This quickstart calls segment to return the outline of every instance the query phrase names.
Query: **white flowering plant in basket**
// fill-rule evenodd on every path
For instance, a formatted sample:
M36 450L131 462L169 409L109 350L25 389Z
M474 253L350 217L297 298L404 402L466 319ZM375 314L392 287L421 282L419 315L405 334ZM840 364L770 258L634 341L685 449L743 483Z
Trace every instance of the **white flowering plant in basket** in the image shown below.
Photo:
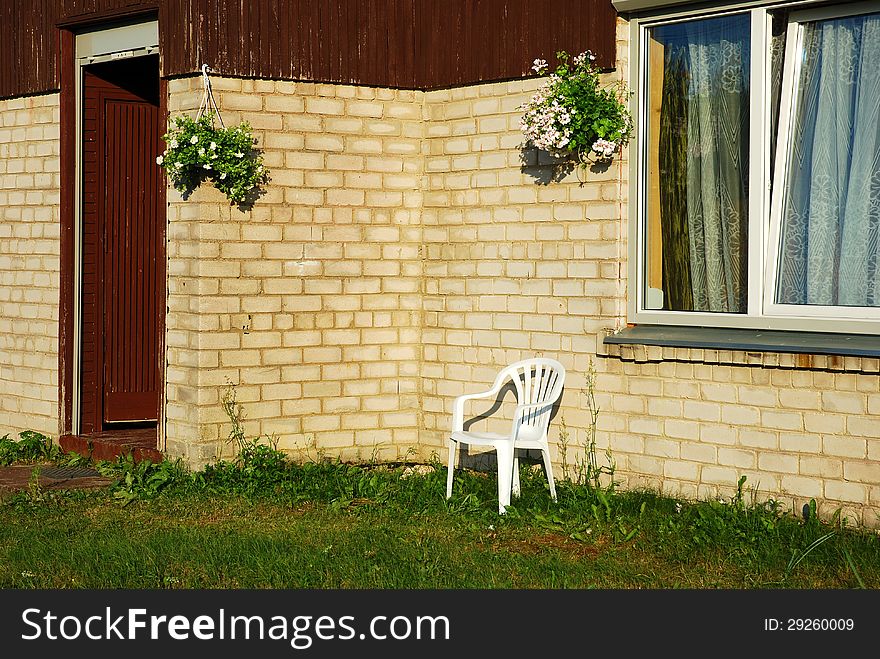
M202 66L204 94L201 106L195 119L185 115L174 118L174 127L162 137L168 147L156 159L157 164L163 167L176 190L185 195L190 193L202 183L208 181L225 194L232 204L247 205L255 199L260 187L268 182L269 176L247 121L228 128L224 125L212 93L207 64Z
M230 128L214 126L212 113L206 113L195 119L187 116L179 116L174 119L175 127L162 137L168 147L155 161L166 170L174 188L184 194L191 192L203 182L209 181L234 204L242 204L252 198L257 188L268 181L268 174L262 162L262 157L255 149L255 142L249 125L245 122Z
M601 87L600 70L595 64L595 57L589 50L572 58L566 51L558 51L558 66L529 101L518 108L524 113L521 122L522 130L529 143L560 158L573 157L583 164L594 162L608 162L630 139L633 129L633 121L625 103L630 94L621 82ZM532 68L537 75L544 75L550 66L544 59L535 59Z

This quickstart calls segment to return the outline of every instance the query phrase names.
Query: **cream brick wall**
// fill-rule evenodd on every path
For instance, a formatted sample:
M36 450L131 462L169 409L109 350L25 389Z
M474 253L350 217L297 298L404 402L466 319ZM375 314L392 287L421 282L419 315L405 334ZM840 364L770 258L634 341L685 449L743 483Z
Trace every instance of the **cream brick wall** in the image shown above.
M584 456L575 449L586 442L589 414L586 404L586 377L597 352L597 333L625 322L625 250L628 155L625 151L609 165L578 169L564 168L538 151L523 150L519 108L543 81L532 79L426 93L430 122L426 130L424 223L425 265L423 388L425 415L424 446L444 457L453 397L488 387L501 367L528 356L554 357L569 371L562 405L550 432L558 464L572 467ZM602 81L607 84L627 76L626 25L619 23L619 67ZM493 418L484 427L506 432L509 422ZM629 401L631 410L643 412L643 400L633 395ZM568 434L567 442L558 441L563 422ZM476 414L490 406L477 403L471 411Z
M601 351L608 357L601 362L607 371L599 397L606 414L599 424L614 447L619 433L633 438L635 451L618 451L630 486L650 486L693 497L731 496L738 477L747 476L746 490L757 489L761 499L773 498L796 510L815 497L821 513L828 516L839 508L849 519L876 526L880 492L880 421L869 411L880 397L880 360L714 350L659 348L642 349L613 345ZM639 391L649 414L633 414L628 402L632 391ZM644 419L651 418L653 425L645 426Z
M245 413L248 435L274 435L282 449L314 456L324 451L348 459L398 459L417 447L421 419L419 368L421 352L421 243L423 94L416 92L345 86L216 78L214 92L227 126L246 119L252 126L272 178L265 195L247 212L232 207L216 190L204 185L187 202L172 193L169 211L169 300L165 437L168 451L199 466L224 449L230 427L219 403L228 382L234 384ZM201 80L197 78L170 81L170 113L194 110L201 99Z
M502 366L529 355L557 357L570 372L562 405L551 429L558 468L573 474L589 436L586 375L592 361L596 370L599 459L609 447L616 467L615 478L625 487L650 487L689 497L729 497L735 493L738 479L746 475L745 489L761 499L774 498L796 512L813 497L826 517L839 508L847 518L877 527L880 498L880 376L879 360L836 357L602 345L604 335L625 323L628 193L626 154L607 169L556 175L552 162L532 153L521 154L518 107L537 85L533 80L427 93L424 223L425 267L423 384L425 417L423 445L444 457L453 396L487 387ZM613 76L627 76L627 27L621 22L618 29L620 66ZM481 425L505 432L508 422L494 419ZM486 410L492 404L474 404L473 415Z
M531 96L540 81L533 79L426 93L431 120L427 128L426 183L424 210L425 270L423 375L425 418L424 443L444 455L453 397L491 383L500 367L533 354L560 359L569 373L560 419L564 418L573 442L583 441L586 415L582 403L585 375L596 350L597 332L620 321L623 311L624 282L620 278L625 212L626 158L617 158L610 166L564 172L536 151L523 151L519 106Z
M731 496L741 475L760 498L775 498L794 511L815 497L824 516L840 508L851 519L880 526L880 359L605 345L602 338L625 324L628 170L626 151L609 166L566 171L540 153L522 150L519 107L540 83L534 79L422 93L350 86L215 78L215 91L225 122L250 121L273 179L253 210L240 211L207 185L185 201L171 191L168 212L168 302L165 405L161 433L168 451L199 467L225 450L230 427L219 402L228 383L235 384L249 435L271 435L295 457L327 455L350 459L444 458L453 397L488 385L502 366L531 354L558 358L569 371L564 399L551 431L557 469L573 476L589 434L587 372L595 367L599 452L609 449L623 487L649 486L689 497ZM57 95L0 103L0 214L0 386L3 427L57 431L58 141ZM201 98L200 77L169 81L170 111L193 112ZM627 26L618 25L619 66L605 81L627 78ZM497 415L485 425L505 430L508 423Z
M760 498L774 497L793 510L815 497L824 515L840 507L851 518L875 525L880 492L880 436L874 415L880 412L880 360L666 349L603 345L604 335L625 325L628 168L626 151L609 166L567 171L540 153L522 150L519 107L541 82L535 79L421 93L338 86L217 79L216 87L226 123L247 119L254 125L273 177L268 194L248 213L232 209L212 190L200 190L190 201L172 200L169 214L168 449L199 464L213 457L229 430L218 403L226 382L236 382L251 433L276 434L281 447L300 454L306 447L347 458L398 457L415 448L415 457L444 456L453 397L489 385L500 367L532 354L555 357L570 371L563 401L551 431L557 468L573 476L589 434L587 375L592 363L596 371L599 452L609 449L623 487L648 486L691 497L731 496L741 475ZM198 78L171 83L171 110L192 110L201 98ZM618 23L620 65L605 82L627 77L627 26ZM507 409L484 425L506 430Z
M59 230L59 98L57 94L0 100L0 436L30 429L53 435L59 432L58 380L59 276L60 235Z

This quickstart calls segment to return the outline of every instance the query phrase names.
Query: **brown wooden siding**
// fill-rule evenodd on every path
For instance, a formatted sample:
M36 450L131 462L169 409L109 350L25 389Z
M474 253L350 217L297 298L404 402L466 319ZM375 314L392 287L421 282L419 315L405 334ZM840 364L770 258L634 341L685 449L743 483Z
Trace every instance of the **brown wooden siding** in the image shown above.
M591 49L602 67L615 66L615 12L609 0L287 0L5 0L0 3L0 98L58 90L59 86L59 25L74 29L87 23L158 10L163 77L196 73L204 62L221 75L344 83L422 89L428 89L522 77L537 56L552 61L556 50L575 52Z
M426 89L521 77L528 72L534 57L552 60L557 49L578 52L591 48L601 66L614 67L616 14L609 0L370 0L196 0L183 4L164 0L160 18L163 75L172 76L196 72L204 62L221 74ZM185 31L165 26L189 26Z
M56 69L59 45L54 24L56 14L53 0L8 0L0 3L0 98L18 95L30 94L57 88L58 73Z
M266 0L251 3L246 0L194 0L190 3L166 3L162 27L189 25L189 29L172 36L173 28L164 29L161 47L163 55L163 74L172 76L197 71L204 62L220 74L239 76L308 80L397 87L415 87L416 7L426 3L413 0Z
M595 53L600 66L611 69L615 64L615 12L609 0L560 0L544 1L486 0L445 0L441 2L420 2L416 1L421 9L416 18L416 38L415 51L418 56L414 73L420 88L432 89L484 81L516 78L528 74L534 58L543 58L554 64L556 52L562 49L574 54L590 49Z
M72 24L97 18L109 19L147 11L156 11L160 3L170 0L1 0L0 5L0 98L56 91L60 88L60 35L57 24Z

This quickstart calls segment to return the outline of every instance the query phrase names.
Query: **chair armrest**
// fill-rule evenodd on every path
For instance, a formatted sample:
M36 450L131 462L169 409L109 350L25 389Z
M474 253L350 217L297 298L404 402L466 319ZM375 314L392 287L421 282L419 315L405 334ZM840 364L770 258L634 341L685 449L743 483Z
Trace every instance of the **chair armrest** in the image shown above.
M484 398L497 394L508 379L508 369L504 369L497 375L492 387L488 390L483 392L472 394L466 394L459 396L454 400L453 407L453 432L459 432L463 431L464 402L471 399Z
M467 400L485 398L497 394L501 386L496 386L491 389L483 392L461 395L455 398L453 404L453 409L452 432L458 432L463 431L464 404Z

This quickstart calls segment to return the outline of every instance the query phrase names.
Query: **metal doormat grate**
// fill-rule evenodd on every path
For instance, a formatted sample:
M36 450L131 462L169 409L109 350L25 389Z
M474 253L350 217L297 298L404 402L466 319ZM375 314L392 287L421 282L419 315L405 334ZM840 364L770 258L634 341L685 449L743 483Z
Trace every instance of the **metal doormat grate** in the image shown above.
M40 470L40 475L51 479L60 480L100 476L99 472L92 468L88 467L53 467L45 468Z

